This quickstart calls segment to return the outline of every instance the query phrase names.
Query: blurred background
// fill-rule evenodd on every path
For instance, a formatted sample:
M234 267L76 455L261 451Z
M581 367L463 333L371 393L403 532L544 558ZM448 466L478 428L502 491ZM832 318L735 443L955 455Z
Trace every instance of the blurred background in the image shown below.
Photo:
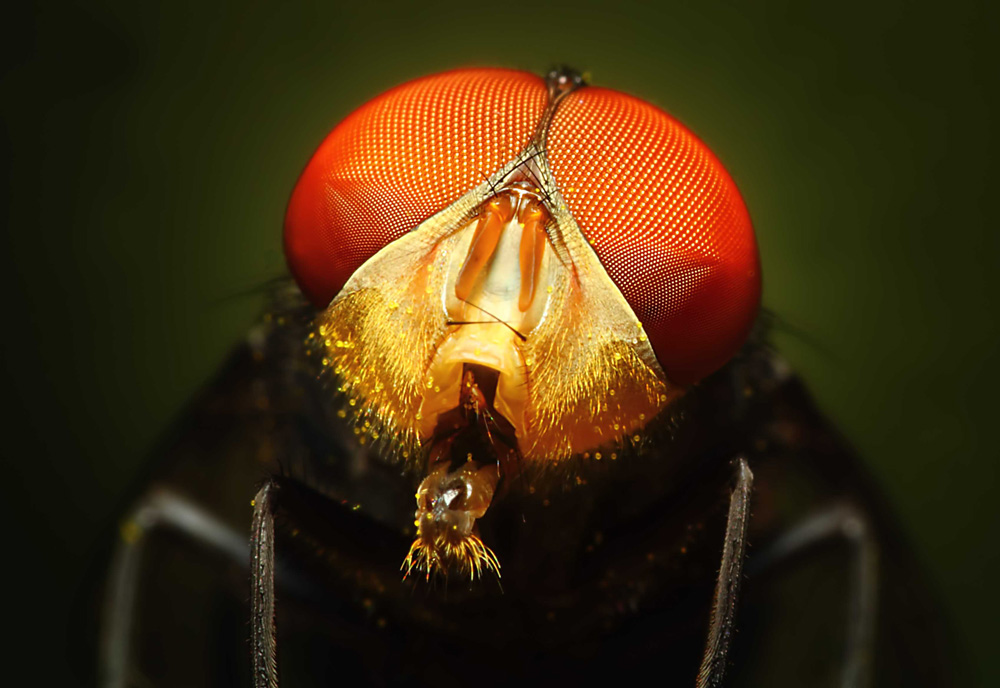
M260 311L259 286L285 272L279 239L285 203L300 170L327 131L356 106L401 81L459 65L503 65L540 72L559 62L589 71L592 82L636 94L675 114L716 151L740 186L757 227L765 278L765 302L784 322L775 342L812 388L823 408L868 461L945 601L978 685L999 684L1000 670L993 661L998 604L996 419L998 323L994 272L1000 255L996 221L996 23L986 4L828 3L771 2L718 4L591 3L317 3L312 6L102 3L28 5L6 18L2 84L4 230L2 234L4 442L7 567L31 580L9 592L39 685L72 685L80 679L79 639L66 621L78 602L81 572L100 570L98 535L110 526L155 439L211 374Z

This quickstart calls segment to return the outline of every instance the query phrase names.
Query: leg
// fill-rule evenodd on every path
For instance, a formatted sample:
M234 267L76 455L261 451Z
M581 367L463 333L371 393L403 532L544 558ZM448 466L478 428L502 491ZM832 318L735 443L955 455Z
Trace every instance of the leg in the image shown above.
M251 538L251 569L252 643L254 688L278 688L276 652L276 641L274 587L275 554L274 549L274 494L277 488L273 481L268 481L258 492L253 503L254 508Z
M745 553L747 524L749 520L749 505L753 476L744 458L738 458L736 468L735 485L731 494L722 560L716 587L707 642L696 684L697 688L713 688L721 685L724 674L730 638L732 633Z
M102 660L100 685L106 688L124 688L127 684L135 598L139 577L143 546L149 534L157 528L165 527L181 532L223 553L231 559L244 563L248 560L248 548L244 537L195 504L176 494L165 489L154 489L144 496L121 525L120 536L112 560L102 626L101 651Z
M815 546L841 539L845 540L851 549L850 594L844 660L840 683L843 688L861 688L869 684L869 679L877 601L878 557L877 547L866 517L855 505L839 504L810 516L781 536L755 557L748 568L748 574L754 575L805 552Z

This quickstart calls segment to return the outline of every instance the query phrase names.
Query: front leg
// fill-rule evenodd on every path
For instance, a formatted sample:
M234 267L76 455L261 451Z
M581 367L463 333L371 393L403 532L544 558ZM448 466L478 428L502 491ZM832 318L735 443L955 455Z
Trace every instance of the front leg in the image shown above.
M722 685L735 615L745 555L750 496L753 482L753 475L745 459L741 457L736 461L735 484L731 495L721 564L715 590L711 619L705 650L696 683L697 688L713 688Z
M275 561L274 538L274 497L278 486L270 479L257 493L253 502L253 516L251 536L251 601L252 613L251 620L254 688L278 688L276 648L274 581Z

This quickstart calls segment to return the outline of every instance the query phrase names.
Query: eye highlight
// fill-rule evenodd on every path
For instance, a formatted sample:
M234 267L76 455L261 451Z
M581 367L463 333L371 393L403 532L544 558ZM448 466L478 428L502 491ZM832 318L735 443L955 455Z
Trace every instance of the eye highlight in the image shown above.
M690 385L723 365L743 343L758 309L761 287L757 248L750 218L737 188L720 162L703 143L668 114L627 94L590 86L570 94L557 110L548 135L547 157L558 187L572 214L609 275L640 320L669 379L675 384Z

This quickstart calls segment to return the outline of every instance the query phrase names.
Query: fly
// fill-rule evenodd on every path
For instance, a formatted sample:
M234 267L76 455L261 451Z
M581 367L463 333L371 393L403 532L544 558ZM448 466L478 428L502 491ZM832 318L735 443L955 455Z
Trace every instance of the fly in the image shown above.
M127 685L135 655L133 621L158 603L141 600L142 548L154 533L177 530L236 561L250 560L251 683L258 688L278 686L282 608L291 635L281 642L282 671L291 686L315 681L523 683L610 679L627 670L668 672L681 683L711 686L752 673L753 663L732 641L767 658L768 628L745 639L734 633L754 626L760 600L748 595L745 627L737 614L748 540L758 544L747 571L762 581L801 555L832 550L841 555L837 633L799 653L824 656L837 686L866 686L876 672L901 670L878 654L880 609L893 614L898 601L879 584L880 572L906 570L905 553L880 563L878 544L894 538L891 524L862 490L851 452L830 432L792 375L764 344L766 326L758 318L760 270L752 224L736 186L714 154L671 116L629 95L587 85L573 70L555 70L544 79L516 71L474 69L426 77L381 95L339 125L322 144L295 187L286 217L285 248L297 286L277 293L271 311L192 415L157 483L125 521L109 594L103 653L106 686ZM196 654L209 642L201 628L170 640ZM249 548L235 524L253 492ZM297 636L323 647L330 664L311 663ZM192 683L172 666L160 670L163 684Z

